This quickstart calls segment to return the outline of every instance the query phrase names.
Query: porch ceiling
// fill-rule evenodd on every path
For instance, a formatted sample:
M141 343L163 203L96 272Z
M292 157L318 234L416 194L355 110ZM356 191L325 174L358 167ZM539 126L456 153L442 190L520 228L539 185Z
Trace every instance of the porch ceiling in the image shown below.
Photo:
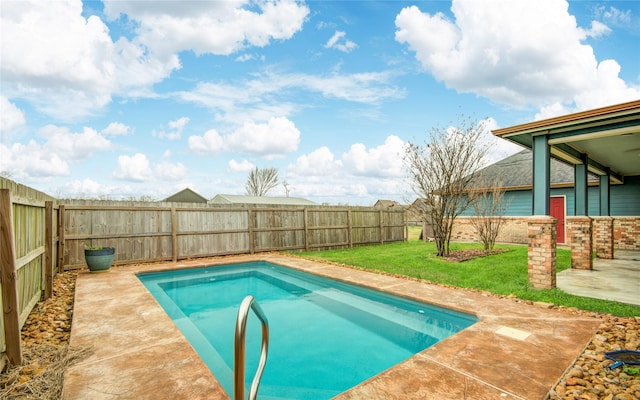
M547 135L551 154L554 158L572 165L583 164L583 155L588 155L588 171L597 175L605 175L609 169L612 181L622 183L624 176L640 175L640 100L634 101L519 125L491 131L495 135L531 149L534 136Z

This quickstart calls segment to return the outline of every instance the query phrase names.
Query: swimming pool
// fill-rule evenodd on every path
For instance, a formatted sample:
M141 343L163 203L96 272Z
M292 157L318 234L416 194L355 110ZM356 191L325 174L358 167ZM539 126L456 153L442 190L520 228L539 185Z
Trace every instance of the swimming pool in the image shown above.
M268 317L271 331L268 363L260 385L259 398L328 399L352 387L476 322L476 317L294 270L265 262L249 263L152 273L140 273L138 277L153 295L187 338L228 393L233 393L233 341L236 315L240 304L246 295L253 295ZM260 347L260 328L258 320L251 314L248 321L246 344L247 363L246 376L249 382L257 366Z

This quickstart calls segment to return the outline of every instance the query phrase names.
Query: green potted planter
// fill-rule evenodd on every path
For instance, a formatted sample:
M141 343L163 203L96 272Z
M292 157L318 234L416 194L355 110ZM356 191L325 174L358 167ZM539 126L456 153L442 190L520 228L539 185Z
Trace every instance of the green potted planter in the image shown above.
M85 260L88 267L91 272L104 272L108 271L112 264L114 260L115 254L115 248L111 247L95 247L91 248L85 248Z

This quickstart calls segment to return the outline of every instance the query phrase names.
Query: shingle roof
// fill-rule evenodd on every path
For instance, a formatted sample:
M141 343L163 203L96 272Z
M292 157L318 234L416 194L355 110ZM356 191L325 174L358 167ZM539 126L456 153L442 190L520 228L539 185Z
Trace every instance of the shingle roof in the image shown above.
M303 198L287 197L256 196L219 194L210 200L210 203L217 204L257 204L280 205L317 205L317 203Z
M477 174L482 175L484 182L489 182L502 181L505 188L527 188L532 186L533 179L532 168L532 162L533 154L531 150L526 149L517 153L480 170ZM574 171L573 167L552 158L550 164L550 182L552 186L573 186L574 182ZM588 180L596 180L596 177L590 175Z
M382 200L377 200L373 207L378 208L384 208L399 207L403 207L401 204L396 201L392 200L384 200L380 199Z
M186 188L168 197L161 201L168 202L181 202L202 203L206 203L207 199L203 196L202 196L191 189Z

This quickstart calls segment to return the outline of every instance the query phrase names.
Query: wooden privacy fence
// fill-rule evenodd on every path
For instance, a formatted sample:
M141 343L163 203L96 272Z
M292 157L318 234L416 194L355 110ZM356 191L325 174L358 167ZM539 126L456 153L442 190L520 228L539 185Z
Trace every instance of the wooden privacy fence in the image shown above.
M19 364L22 360L20 337L20 331L32 309L42 297L47 298L52 296L53 279L56 272L55 263L57 249L56 242L57 214L52 200L44 200L49 196L4 179L0 185L0 209L0 278L2 285L2 294L0 302L3 312L0 321L0 369L4 365L5 357L13 364Z
M307 250L351 247L360 245L392 242L406 240L406 221L404 211L356 207L270 207L178 207L75 205L60 205L60 247L58 264L67 269L84 267L84 247L110 246L116 248L116 263L122 264L224 255L287 250Z
M163 261L212 256L285 250L304 250L338 248L407 240L405 211L359 207L252 207L206 206L176 207L174 203L137 203L133 205L78 204L85 201L58 200L43 193L0 177L0 280L2 288L0 303L3 312L0 318L0 371L7 359L13 365L22 363L20 332L28 316L38 301L52 296L54 274L63 269L85 268L84 247L111 246L116 248L116 263L122 264L155 261Z

